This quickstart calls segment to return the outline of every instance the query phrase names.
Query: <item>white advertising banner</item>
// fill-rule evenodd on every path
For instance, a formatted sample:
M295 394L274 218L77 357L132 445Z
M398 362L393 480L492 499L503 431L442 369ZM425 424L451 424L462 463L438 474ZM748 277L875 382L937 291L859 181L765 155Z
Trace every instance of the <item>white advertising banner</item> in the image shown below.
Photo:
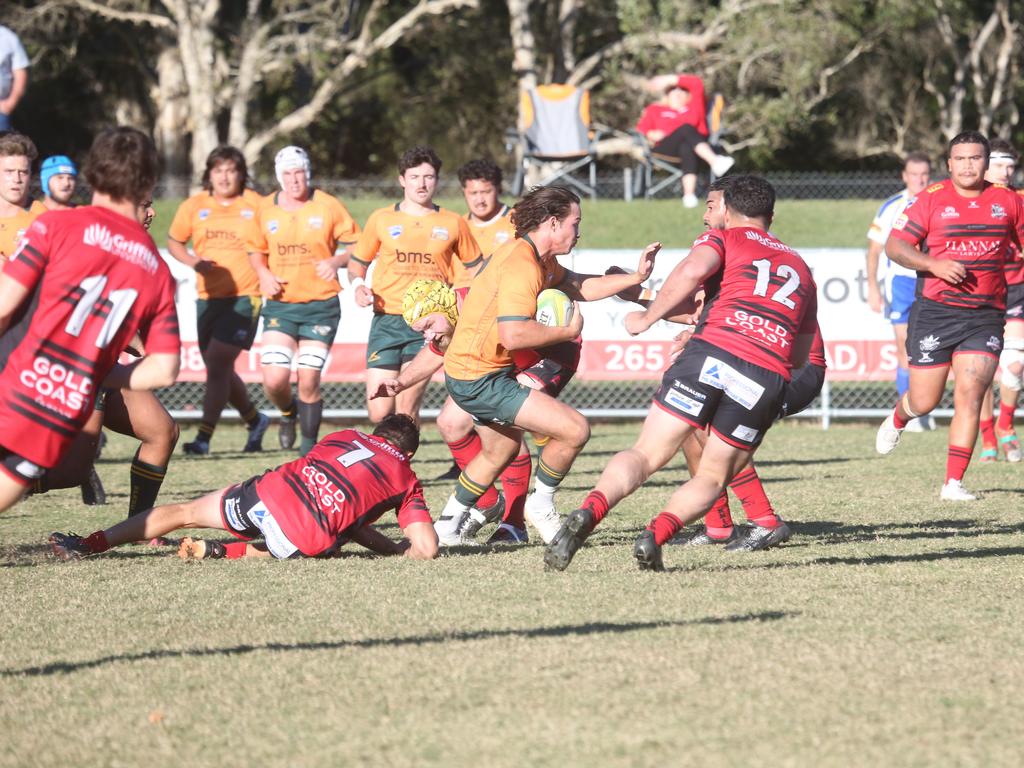
M813 271L818 288L820 326L825 340L829 366L829 378L836 380L892 380L895 368L895 348L890 324L880 315L867 309L864 250L845 248L807 248L799 250ZM616 298L581 304L584 320L584 347L578 378L589 380L627 380L659 378L666 367L671 340L680 327L662 321L640 337L630 337L623 327L623 317L637 306ZM342 319L324 374L324 381L363 381L365 371L365 344L372 316L371 309L356 307L348 290L341 294ZM164 253L177 281L177 302L183 345L180 381L205 380L205 371L196 341L194 272ZM582 249L559 260L568 268L582 273L603 273L610 265L633 269L641 251ZM655 271L646 287L657 290L676 264L687 254L684 250L664 250L658 255ZM259 381L259 337L251 350L238 358L237 371L246 381Z

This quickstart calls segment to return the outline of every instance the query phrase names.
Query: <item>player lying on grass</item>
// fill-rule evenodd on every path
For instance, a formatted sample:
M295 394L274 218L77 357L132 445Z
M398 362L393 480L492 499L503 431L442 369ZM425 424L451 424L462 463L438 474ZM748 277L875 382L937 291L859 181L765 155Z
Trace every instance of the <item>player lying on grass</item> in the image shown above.
M627 315L626 328L635 335L683 307L702 285L708 298L695 335L668 369L635 445L612 458L582 508L574 511L545 552L546 566L560 570L568 566L575 552L613 505L630 494L675 455L692 431L710 429L697 472L672 497L665 508L636 542L634 553L641 570L662 570L661 547L686 523L703 517L760 443L781 408L791 368L805 362L816 325L816 288L809 270L799 254L767 233L774 211L775 190L761 178L740 175L725 188L726 220L724 230L709 230L696 241L688 256L676 267L647 311Z
M411 285L404 301L404 317L412 329L423 335L427 344L396 378L384 380L371 397L391 397L428 379L441 368L458 319L458 310L467 289L453 289L438 281L421 280ZM483 526L501 519L498 528L488 540L487 544L517 544L529 541L524 518L524 509L531 471L531 451L523 440L515 458L500 475L503 495L491 485L458 527L435 525L441 545L475 542L475 536ZM539 350L520 350L514 356L517 382L523 386L557 397L574 375L579 361L582 342L579 338ZM443 419L446 426L446 439L462 469L481 451L481 440L474 427L474 418L448 396L438 417L439 426Z
M64 560L100 553L122 544L151 539L181 528L207 528L227 530L243 541L218 547L203 547L194 554L239 557L252 552L245 542L262 537L271 556L282 559L298 555L317 556L351 540L381 555L403 555L416 559L431 559L437 555L437 540L419 482L408 462L420 444L417 426L407 415L391 415L380 422L371 436L352 429L337 431L321 440L307 455L268 472L186 503L160 506L85 537L54 532L49 539L54 555ZM397 519L407 539L395 543L370 525L390 509L397 509Z

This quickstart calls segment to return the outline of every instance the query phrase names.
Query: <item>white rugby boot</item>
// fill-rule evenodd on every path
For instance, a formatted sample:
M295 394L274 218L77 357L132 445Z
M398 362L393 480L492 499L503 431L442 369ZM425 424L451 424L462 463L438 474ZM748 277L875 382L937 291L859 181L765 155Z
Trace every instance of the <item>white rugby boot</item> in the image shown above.
M895 427L894 422L894 417L891 412L882 423L879 428L876 437L876 451L882 455L887 455L893 451L900 441L902 430Z
M469 508L457 501L453 493L434 525L435 531L438 537L439 544L443 546L453 546L462 543L460 529L469 513Z
M553 502L553 494L541 494L535 491L525 501L524 515L526 519L539 533L545 544L549 544L554 538L562 524Z
M947 501L975 501L978 497L963 488L961 481L954 479L949 479L944 485L940 494L941 499Z

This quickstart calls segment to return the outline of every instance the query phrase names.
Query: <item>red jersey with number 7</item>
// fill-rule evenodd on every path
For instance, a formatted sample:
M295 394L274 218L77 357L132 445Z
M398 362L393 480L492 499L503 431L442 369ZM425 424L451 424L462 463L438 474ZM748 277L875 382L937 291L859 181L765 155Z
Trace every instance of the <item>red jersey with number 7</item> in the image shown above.
M405 455L385 439L350 429L335 432L324 438L305 456L266 473L256 480L257 495L279 524L286 537L305 555L314 556L333 546L338 539L350 536L359 528L375 521L388 511L397 510L398 525L403 528L414 522L432 523L419 481Z
M138 222L104 208L88 206L66 211L47 212L36 219L26 232L17 251L4 266L3 273L29 289L33 308L5 333L3 346L8 350L0 380L0 445L41 467L50 469L59 462L94 409L96 394L121 353L137 331L148 353L179 354L180 344L174 298L174 282L151 237Z
M1006 280L1004 268L1013 255L1010 245L1019 242L1024 229L1024 200L1008 187L986 182L978 197L964 197L957 192L949 179L929 187L908 204L904 211L894 222L890 237L918 246L924 244L931 259L956 260L965 266L967 273L962 283L955 285L927 273L918 272L918 296L946 305L961 308L989 307L1002 310L1006 308Z
M799 334L815 334L817 327L817 293L810 269L796 251L763 230L743 227L706 231L693 245L711 247L722 258L718 271L705 281L705 306L694 335L749 362L781 375L788 381L791 377L793 343Z

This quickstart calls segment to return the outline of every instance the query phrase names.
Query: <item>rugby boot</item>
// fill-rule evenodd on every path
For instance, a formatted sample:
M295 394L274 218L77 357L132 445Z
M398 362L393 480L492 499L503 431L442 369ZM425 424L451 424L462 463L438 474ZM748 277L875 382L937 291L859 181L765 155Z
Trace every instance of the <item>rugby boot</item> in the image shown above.
M270 424L270 419L266 414L260 413L258 421L252 426L248 428L248 435L242 452L249 453L259 452L263 451L262 440Z
M662 549L656 542L654 532L646 529L636 540L634 546L634 556L641 571L655 571L659 572L665 570L662 555Z
M903 430L896 428L894 424L894 416L891 412L882 423L879 428L876 437L876 450L879 454L886 455L893 451L900 441L901 434Z
M58 559L64 561L77 560L94 554L86 544L84 537L71 533L54 532L47 538L53 555Z
M578 509L570 514L547 547L544 556L545 569L550 570L564 571L571 562L576 553L593 530L594 526L593 514L588 509Z
M735 537L734 541L725 547L726 551L733 552L746 552L766 550L788 541L791 537L791 530L785 522L780 519L780 524L773 528L756 525L746 526L740 534Z
M999 444L1003 451L1007 462L1014 463L1019 463L1022 459L1022 454L1020 441L1015 433L1012 431L1006 434L1002 434L998 435Z
M553 539L561 527L561 521L555 509L552 497L548 495L541 496L535 491L526 500L524 510L525 519L537 530L545 544L549 544Z
M433 524L441 546L453 546L462 543L460 532L462 527L469 515L469 511L463 506L457 502L454 493L449 499L445 507L438 518Z
M83 504L91 506L96 505L105 505L107 502L107 497L103 484L94 467L91 467L89 473L87 480L81 484L80 489Z
M475 537L483 526L501 520L505 511L505 500L503 492L499 492L495 504L485 509L472 508L468 516L463 520L458 532L461 542L468 544L476 543Z
M954 479L949 479L944 485L940 493L940 499L946 501L975 501L978 497L963 488L961 481Z
M509 545L526 544L529 540L528 533L525 528L521 528L505 523L501 523L487 541L486 545Z
M717 538L710 536L707 532L706 527L700 526L701 527L688 531L683 531L668 542L668 544L684 546L728 545L735 541L740 534L739 526L733 526L728 536L724 538Z
M296 418L286 418L282 417L279 422L279 444L282 449L289 450L294 447L296 438Z
M196 440L183 444L183 450L186 455L200 455L202 456L209 455L210 451L210 444L208 441L197 438Z

